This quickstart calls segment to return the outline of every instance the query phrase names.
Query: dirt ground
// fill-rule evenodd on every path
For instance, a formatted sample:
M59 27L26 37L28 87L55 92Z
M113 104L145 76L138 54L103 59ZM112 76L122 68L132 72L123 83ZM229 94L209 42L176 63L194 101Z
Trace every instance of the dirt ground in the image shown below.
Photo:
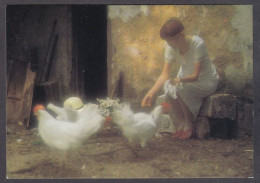
M253 139L248 137L228 140L211 138L202 140L194 139L185 141L175 140L171 139L170 134L164 134L160 137L155 137L150 141L144 150L139 146L131 144L114 128L107 129L103 128L101 132L87 140L79 149L73 150L66 154L56 150L50 149L41 139L36 128L28 130L21 128L22 129L11 130L11 133L7 134L7 146L6 150L7 166L7 177L10 178L105 178L169 178L192 177L253 177Z

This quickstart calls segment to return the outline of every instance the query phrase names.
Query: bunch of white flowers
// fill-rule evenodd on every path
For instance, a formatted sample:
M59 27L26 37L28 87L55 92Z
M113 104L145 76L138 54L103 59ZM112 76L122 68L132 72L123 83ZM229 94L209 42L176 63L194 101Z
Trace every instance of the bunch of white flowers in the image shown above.
M103 99L98 99L97 97L97 101L99 102L99 110L102 116L103 115L105 117L109 117L109 116L111 117L113 115L114 109L119 107L120 104L119 103L120 100L118 99L109 99L111 98Z

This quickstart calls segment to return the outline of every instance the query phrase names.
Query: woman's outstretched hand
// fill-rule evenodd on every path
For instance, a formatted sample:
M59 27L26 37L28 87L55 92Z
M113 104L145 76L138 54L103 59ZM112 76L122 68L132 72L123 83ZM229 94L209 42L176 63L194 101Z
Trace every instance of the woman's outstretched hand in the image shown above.
M141 105L143 107L147 106L151 106L153 96L149 94L147 94L143 99Z
M181 78L175 78L173 81L174 84L180 83L181 82Z

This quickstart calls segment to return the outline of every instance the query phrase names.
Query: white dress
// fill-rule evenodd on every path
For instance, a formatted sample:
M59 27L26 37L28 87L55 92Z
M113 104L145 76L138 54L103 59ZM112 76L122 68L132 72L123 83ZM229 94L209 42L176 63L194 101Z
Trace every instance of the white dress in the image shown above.
M198 80L193 82L184 82L180 85L177 85L176 91L178 96L179 95L188 107L192 113L195 121L197 116L204 97L214 93L217 87L219 77L216 71L215 67L212 63L209 58L207 49L205 44L203 40L198 36L194 35L190 44L188 51L183 55L181 55L178 49L174 49L167 44L166 43L166 48L164 58L165 56L165 62L171 63L176 60L181 64L180 72L178 77L184 77L193 73L194 69L194 63L201 62L200 74Z

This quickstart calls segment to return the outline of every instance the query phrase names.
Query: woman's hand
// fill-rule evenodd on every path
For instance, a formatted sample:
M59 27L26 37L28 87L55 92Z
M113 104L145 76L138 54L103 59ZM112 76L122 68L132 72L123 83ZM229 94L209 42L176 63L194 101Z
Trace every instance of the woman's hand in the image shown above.
M147 106L151 106L153 97L155 96L157 92L158 92L165 82L169 77L168 77L170 72L171 64L167 62L165 62L164 65L163 70L161 74L157 80L154 85L149 91L143 99L141 103L141 105L142 107Z
M176 78L173 80L174 84L180 83L181 82L181 78Z
M153 97L151 94L147 94L143 99L141 105L142 107L147 106L151 106L152 101Z

